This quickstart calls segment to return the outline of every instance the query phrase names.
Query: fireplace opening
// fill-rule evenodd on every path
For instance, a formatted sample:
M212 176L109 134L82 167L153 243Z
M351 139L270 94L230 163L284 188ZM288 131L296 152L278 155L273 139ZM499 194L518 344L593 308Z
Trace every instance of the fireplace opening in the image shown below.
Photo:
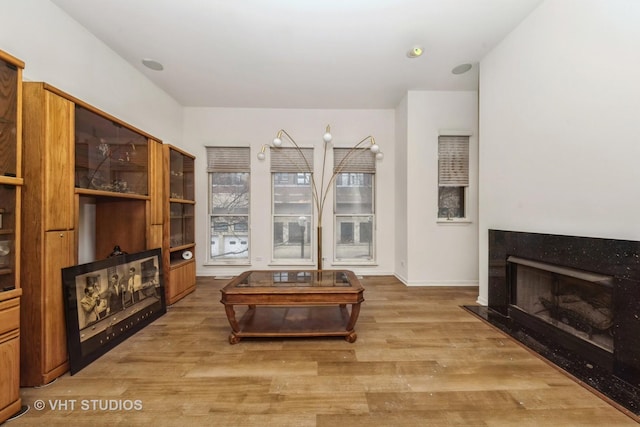
M613 327L614 323L613 294L614 277L610 276L517 257L510 255L507 259L511 285L511 308L538 319L549 325L610 353L614 352Z

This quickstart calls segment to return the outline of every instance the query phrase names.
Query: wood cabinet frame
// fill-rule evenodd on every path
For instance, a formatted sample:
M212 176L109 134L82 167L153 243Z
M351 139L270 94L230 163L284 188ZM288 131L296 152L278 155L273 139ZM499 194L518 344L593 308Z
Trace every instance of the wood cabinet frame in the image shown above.
M6 284L6 290L0 290L0 425L12 416L20 412L22 405L19 389L20 359L20 310L22 290L20 281L21 217L23 184L22 167L22 72L24 68L24 62L0 50L0 64L4 63L16 71L16 84L15 88L7 87L9 97L14 95L15 103L11 98L6 105L10 108L15 108L15 176L0 176L0 185L15 189L14 211L10 213L4 213L13 215L12 228L8 235L12 236L13 245L12 252L8 255L13 257L7 271L1 273L13 276L13 284Z
M23 88L25 198L22 215L23 227L22 259L30 266L21 273L24 290L21 322L24 333L21 342L21 386L37 386L47 384L69 370L61 273L61 269L79 264L80 212L81 201L95 204L95 259L106 258L117 244L130 253L161 247L162 218L159 214L163 193L158 183L162 178L157 159L162 153L162 141L49 85L41 82L24 82ZM75 114L75 106L80 106L103 118L143 136L148 142L147 195L75 187L75 151L77 146Z

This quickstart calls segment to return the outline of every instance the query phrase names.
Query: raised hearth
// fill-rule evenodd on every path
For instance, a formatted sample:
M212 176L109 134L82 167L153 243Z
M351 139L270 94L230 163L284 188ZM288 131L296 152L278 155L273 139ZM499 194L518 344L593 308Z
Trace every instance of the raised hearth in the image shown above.
M489 230L489 258L488 307L465 307L474 313L507 333L614 402L637 417L640 413L640 242L632 241L495 230Z

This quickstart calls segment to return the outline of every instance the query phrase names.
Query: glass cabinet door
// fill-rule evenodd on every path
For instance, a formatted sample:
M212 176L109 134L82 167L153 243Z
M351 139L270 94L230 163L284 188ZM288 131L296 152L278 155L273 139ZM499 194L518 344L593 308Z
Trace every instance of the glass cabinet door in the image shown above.
M0 175L15 177L17 172L16 167L17 131L17 104L18 72L16 66L0 59Z
M194 200L194 159L179 152L172 149L170 152L170 198L175 199Z
M148 138L118 123L112 121L76 104L75 111L75 187L80 188L130 194L148 195Z
M15 220L16 222L15 213L16 189L11 186L1 185L0 188L0 291L9 290L15 288Z
M194 230L195 226L194 219L194 205L190 204L176 203L170 203L170 247L173 248L193 244L195 240Z

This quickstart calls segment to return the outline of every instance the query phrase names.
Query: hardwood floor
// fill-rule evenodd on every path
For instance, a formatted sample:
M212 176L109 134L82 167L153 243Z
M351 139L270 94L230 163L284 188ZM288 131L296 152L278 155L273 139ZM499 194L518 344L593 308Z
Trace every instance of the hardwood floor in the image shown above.
M72 377L67 374L43 388L22 388L23 402L32 408L22 416L6 423L8 427L41 425L54 426L166 426L189 425L220 426L431 426L634 426L637 422L459 306L475 304L477 288L406 287L394 277L364 277L365 298L356 327L358 338L353 345L340 338L278 339L244 339L237 345L228 344L229 326L219 292L227 280L199 277L196 291L168 309L168 313ZM46 407L40 411L33 407L41 403Z

